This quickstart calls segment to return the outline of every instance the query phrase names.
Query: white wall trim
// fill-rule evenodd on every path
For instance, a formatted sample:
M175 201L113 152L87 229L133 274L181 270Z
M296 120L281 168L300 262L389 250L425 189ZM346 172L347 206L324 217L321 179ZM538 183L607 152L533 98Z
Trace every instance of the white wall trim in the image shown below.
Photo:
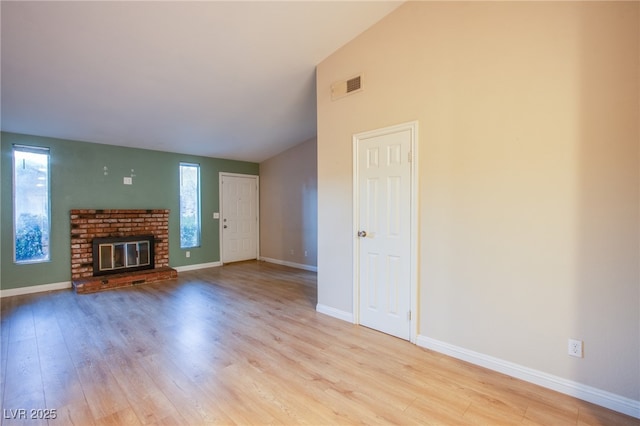
M212 262L197 264L174 267L178 272L182 272L202 269L222 266L222 262L218 261L216 262Z
M538 385L550 389L587 401L636 418L640 418L640 402L629 398L598 389L593 387L536 370L497 358L460 347L425 336L419 335L416 341L417 345L452 357Z
M316 309L317 312L339 319L350 323L354 323L354 319L353 314L348 312L342 311L332 307L325 305L321 304L317 304Z
M43 292L60 290L69 289L73 287L71 281L66 281L64 282L53 283L31 286L23 287L12 289L8 289L0 290L0 298L23 295Z
M266 262L290 267L309 271L313 272L317 272L317 266L301 264L272 258L261 256L259 259Z

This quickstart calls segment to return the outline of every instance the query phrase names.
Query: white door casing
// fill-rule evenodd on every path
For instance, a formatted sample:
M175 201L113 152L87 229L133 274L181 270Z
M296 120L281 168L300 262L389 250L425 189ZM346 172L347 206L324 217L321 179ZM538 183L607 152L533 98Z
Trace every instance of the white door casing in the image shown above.
M416 173L417 123L413 122L354 135L354 250L356 262L354 268L354 319L356 323L414 342L417 335L417 250L415 233L417 229L416 188Z
M258 259L258 226L259 222L258 199L258 176L227 173L220 173L220 204L221 210L220 225L221 259L223 263L254 259Z

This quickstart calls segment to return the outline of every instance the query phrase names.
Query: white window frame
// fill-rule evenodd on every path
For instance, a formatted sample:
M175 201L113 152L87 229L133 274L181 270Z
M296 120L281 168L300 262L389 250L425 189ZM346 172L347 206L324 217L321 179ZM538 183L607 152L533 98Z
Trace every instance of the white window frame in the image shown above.
M12 151L12 195L13 233L13 261L17 264L28 264L45 263L51 261L51 170L50 149L46 147L24 145L14 144ZM46 248L46 256L41 259L18 260L17 255L18 217L16 209L16 152L25 152L43 155L46 155L47 160L46 173L46 178L47 192L45 209L47 218L46 228L42 231L46 233L48 241Z
M201 247L202 237L201 198L201 173L200 164L196 163L180 162L179 167L179 220L180 224L179 228L180 238L180 249L186 249ZM196 194L197 198L196 203L196 216L197 240L196 245L183 246L182 239L182 219L183 221L182 212L182 167L192 167L197 169L197 187Z

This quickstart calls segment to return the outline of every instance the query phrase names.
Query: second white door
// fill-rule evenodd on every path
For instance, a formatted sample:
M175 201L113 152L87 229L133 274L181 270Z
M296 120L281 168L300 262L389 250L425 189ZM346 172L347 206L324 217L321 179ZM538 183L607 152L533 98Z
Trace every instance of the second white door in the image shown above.
M357 169L356 188L358 195L357 229L358 235L359 323L409 341L411 334L411 158L412 130L405 128L391 130L384 130L356 136Z
M220 179L221 185L221 207L222 259L223 263L255 259L258 257L258 176L221 174Z

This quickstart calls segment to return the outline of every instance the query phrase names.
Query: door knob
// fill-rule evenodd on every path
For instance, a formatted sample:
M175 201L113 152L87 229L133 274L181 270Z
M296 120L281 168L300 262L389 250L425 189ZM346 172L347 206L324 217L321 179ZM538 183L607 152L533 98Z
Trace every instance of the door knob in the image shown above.
M358 237L362 237L363 238L367 236L367 232L363 230L364 231L358 231Z

